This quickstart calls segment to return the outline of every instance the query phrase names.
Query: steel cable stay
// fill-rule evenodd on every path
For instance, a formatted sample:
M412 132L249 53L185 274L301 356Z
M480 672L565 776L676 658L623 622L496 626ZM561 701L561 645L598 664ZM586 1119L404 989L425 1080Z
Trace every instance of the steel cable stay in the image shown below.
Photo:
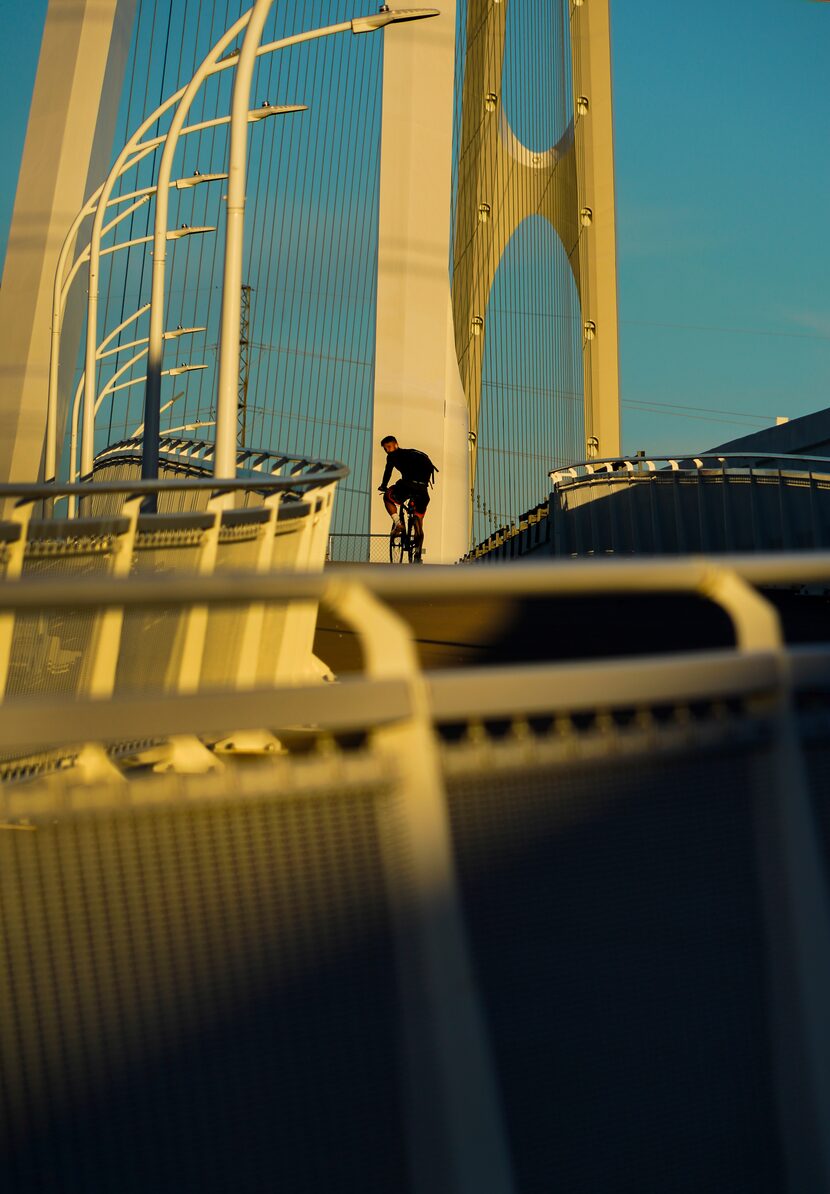
M204 374L199 376L196 388L194 418L212 417L214 412L212 395L215 391L215 366L211 378ZM225 75L219 75L214 81L214 92L215 98L214 109L216 113L229 107L229 78ZM209 278L207 286L207 295L211 296L215 283L216 271L220 261L220 245L217 241L211 245ZM222 27L227 28L241 15L243 0L238 0L232 7L231 0L226 0ZM220 143L223 161L227 156L227 130L223 128L221 135L218 129L211 132L210 153L211 159L217 151L217 137L221 138ZM220 28L214 25L209 33L212 42L220 33ZM217 224L222 203L221 197L217 196ZM197 283L201 281L202 259L200 255L199 271L197 278ZM208 386L207 401L204 396L206 385ZM227 101L223 104L223 95ZM202 101L208 103L206 97Z
M141 24L144 8L140 3L136 18L134 36L130 54L131 66L126 91L126 110L128 114L128 123L132 105L133 94L137 69L137 55L136 48L141 42ZM127 295L127 287L125 284L121 297L119 319L121 323L125 318ZM112 438L115 406L111 403L109 421L107 431L107 441L110 442ZM131 221L127 239L133 239L133 222ZM105 324L106 322L106 314L109 309L109 290L105 307Z
M164 287L164 326L189 322L189 317L185 315L189 299L185 286L176 286L178 278L186 279L189 275L189 266L194 253L201 255L204 251L204 238L200 238L198 247L188 240L182 252L177 249L171 254L169 284ZM204 12L201 6L194 23L183 20L178 45L178 65L174 85L178 88L197 69L201 30ZM205 130L200 131L193 144L185 143L182 148L182 168L192 153L195 167L202 168L199 164L206 161L203 150ZM170 221L177 224L185 220L197 221L196 213L199 197L194 196L188 211L179 203ZM190 417L187 411L187 392L191 383L189 375L184 378L184 386L177 401L184 397L185 404L174 417L186 423ZM201 89L190 110L201 119L205 115L207 86ZM172 408L172 402L165 402L160 398L160 414ZM195 298L193 304L193 322L196 323ZM208 224L207 211L203 219L197 222ZM213 19L209 19L208 28L212 32ZM211 225L218 227L219 221L210 220ZM207 320L199 321L207 326ZM143 421L143 411L139 417Z

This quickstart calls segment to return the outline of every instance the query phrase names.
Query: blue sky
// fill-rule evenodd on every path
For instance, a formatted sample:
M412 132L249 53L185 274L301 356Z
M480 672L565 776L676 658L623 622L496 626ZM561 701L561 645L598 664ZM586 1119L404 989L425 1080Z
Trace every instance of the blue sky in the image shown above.
M701 0L685 5L665 0L612 0L618 223L618 259L624 448L661 452L699 450L771 422L776 415L795 416L830 405L830 238L826 226L830 181L830 91L826 79L830 48L830 4L796 0ZM6 69L0 77L0 248L5 246L46 0L29 0L8 35Z
M0 259L4 260L18 171L20 162L44 19L47 6L46 0L29 0L25 8L18 8L16 19L6 31L7 58L0 76L0 144L2 151L0 162Z
M683 5L664 0L617 0L613 8L621 358L624 439L626 447L653 451L711 446L744 433L733 421L795 416L830 405L830 237L828 233L830 94L826 79L830 44L830 5L798 0L702 0Z

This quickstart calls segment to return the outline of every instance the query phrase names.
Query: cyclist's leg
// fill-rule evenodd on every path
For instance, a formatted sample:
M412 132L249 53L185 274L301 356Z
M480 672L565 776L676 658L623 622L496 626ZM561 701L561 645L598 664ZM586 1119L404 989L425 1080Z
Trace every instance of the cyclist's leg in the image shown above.
M411 520L412 536L414 552L413 552L415 560L420 562L422 553L424 538L423 520L424 514L417 511L417 509L413 509Z
M398 506L393 486L383 493L383 500L385 508L393 520L392 534L400 534L402 527L402 520L398 510Z
M405 550L404 542L405 538L403 533L393 528L390 534L389 541L389 554L390 562L394 564L402 562Z
M425 486L422 493L420 486L417 492L413 494L411 505L413 509L412 521L414 552L415 559L420 563L422 554L424 538L424 527L423 522L430 499Z

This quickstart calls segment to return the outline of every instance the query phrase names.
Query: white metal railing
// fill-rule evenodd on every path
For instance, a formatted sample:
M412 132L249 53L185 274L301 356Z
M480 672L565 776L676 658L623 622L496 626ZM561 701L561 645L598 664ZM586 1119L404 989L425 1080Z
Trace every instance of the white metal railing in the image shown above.
M0 687L6 699L63 696L98 699L121 694L197 691L204 684L234 687L316 676L325 671L312 656L317 609L313 602L297 603L277 614L245 601L236 614L210 610L198 600L179 610L152 614L110 606L92 610L84 600L75 610L57 611L46 595L64 591L78 578L83 588L104 579L129 578L129 587L179 574L203 583L214 574L245 569L255 574L295 568L312 572L323 565L337 479L347 471L338 466L249 454L252 468L268 464L277 472L250 473L230 482L216 482L186 460L180 467L197 475L155 482L105 481L73 486L4 486L0 490L9 513L0 526L0 574L18 593L30 582L40 586L45 600L42 609L0 615ZM83 516L71 518L42 517L61 498L80 498ZM150 498L157 509L141 509Z
M830 479L830 459L823 457L756 452L752 453L707 453L669 456L639 455L588 460L550 471L548 475L553 486L557 487L588 478L600 478L611 475L653 473L662 470L699 472L712 469L718 471L739 468L776 468L778 462L798 472L819 471L813 466L822 466Z
M750 453L705 453L697 455L651 456L640 455L587 460L552 470L548 475L552 491L549 500L524 513L471 549L461 562L519 558L537 552L565 557L612 553L685 554L692 551L785 550L796 548L823 548L830 545L830 460L821 457ZM707 509L703 488L695 496L687 491L690 482L720 487L721 507ZM621 504L638 496L648 507L636 511ZM812 491L806 504L795 491L806 486ZM734 490L743 492L748 509L739 508ZM770 488L780 490L770 511ZM761 489L767 501L762 508Z
M297 486L304 488L309 478L316 482L330 478L337 480L346 475L346 467L333 462L306 457L296 457L260 448L238 447L236 455L236 468L241 484L248 484L259 477L292 478ZM159 436L159 452L163 463L176 466L185 476L208 478L216 444L211 440L196 439L169 431ZM93 466L93 477L116 464L140 464L144 437L137 434L126 439L107 446L96 455Z
M96 455L90 477L66 485L16 486L0 486L0 503L39 502L44 513L52 512L59 503L65 502L69 517L75 517L82 497L94 497L98 508L105 496L115 499L119 494L140 493L148 498L155 494L167 494L170 503L176 494L213 493L258 493L283 491L296 494L321 485L334 484L348 474L348 468L334 462L289 456L263 449L239 448L237 454L238 484L222 485L211 480L211 464L215 449L214 442L165 432L159 439L160 463L167 474L157 491L140 479L143 438L139 435L109 445ZM260 486L259 478L276 481L276 485ZM185 478L201 481L200 485L180 484ZM116 475L104 477L109 472Z
M685 554L694 550L709 553L822 550L830 546L830 461L822 457L748 454L706 454L692 458L674 457L635 458L587 462L551 473L549 542L551 554L565 557L607 554Z
M50 582L22 581L0 587L0 611L19 617L45 610L56 612L205 607L210 609L322 603L342 614L344 595L365 593L373 609L403 598L428 603L450 598L474 603L505 596L541 596L697 593L722 608L732 620L738 651L704 656L661 657L638 663L636 675L628 661L585 662L510 669L476 670L430 679L437 700L455 708L465 691L471 716L476 716L476 699L502 703L502 712L509 713L512 698L518 714L527 700L534 711L547 701L552 710L563 709L571 703L656 700L659 694L691 700L703 695L709 682L715 695L729 685L727 661L750 686L771 681L770 661L784 658L778 615L753 586L760 584L830 583L830 555L808 557L727 557L717 562L700 558L670 561L595 561L562 565L529 565L519 571L495 569L481 573L464 570L432 570L422 579L394 570L339 570L335 573L238 573L140 575L121 581L106 576ZM334 687L267 693L250 684L262 699L288 710L294 701L321 702L319 709L356 726L366 719L346 680ZM364 653L373 661L384 659L383 620L365 619L358 630ZM248 718L257 701L244 696L246 685L234 684L221 703L222 717L233 719L234 701ZM98 731L111 742L122 731L123 720L112 733L105 728L118 703L99 704ZM188 700L171 693L162 698L176 727L176 709L189 719ZM159 717L156 697L140 706L140 693L132 693L128 705ZM42 746L56 730L51 720L39 725L37 741ZM201 698L193 707L203 713L210 698ZM372 708L378 709L369 687L363 693ZM11 715L13 702L7 701L2 716ZM366 669L367 684L374 676L372 663ZM65 727L60 732L65 742L73 736ZM562 678L551 687L548 675Z

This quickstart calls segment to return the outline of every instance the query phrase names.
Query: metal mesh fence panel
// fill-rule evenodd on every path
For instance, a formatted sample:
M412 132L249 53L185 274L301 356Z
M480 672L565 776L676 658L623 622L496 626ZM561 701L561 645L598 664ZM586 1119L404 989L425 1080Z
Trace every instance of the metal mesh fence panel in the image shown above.
M125 610L116 678L116 692L175 689L178 681L189 610L159 608ZM135 575L160 575L174 571L192 571L197 568L203 545L204 528L166 526L150 517L137 535L134 550L133 571Z
M566 485L554 492L551 506L554 525L554 553L561 556L612 553L640 553L677 554L689 551L722 552L819 549L827 546L830 509L827 481L806 472L786 475L769 470L678 471L664 469L649 473L628 473L621 471Z
M825 868L830 867L830 711L827 707L828 702L825 694L822 704L825 708L821 711L815 711L804 719L805 731L803 741L805 758L813 803L814 814L824 850Z
M227 778L224 796L212 801L184 799L132 809L113 804L94 814L67 815L32 832L0 834L0 1023L4 1108L1 1137L6 1191L201 1191L406 1190L400 1118L394 963L375 817L382 786L353 787L288 800L248 782L244 798Z
M207 618L206 638L201 673L201 686L234 686L250 603L243 603L239 608L210 608ZM262 523L256 521L241 521L237 524L220 528L215 573L255 570L261 545Z
M450 802L463 902L496 1061L520 1190L548 1191L553 1183L572 1194L609 1190L635 1192L778 1191L783 1189L770 1065L764 978L764 945L753 836L753 802L760 794L755 745L664 757L648 752L624 760L499 772L495 767L451 780Z
M74 611L47 611L21 615L16 618L10 656L7 694L12 696L78 693L90 665L97 612L89 609ZM102 575L109 572L118 539L117 531L106 525L73 534L57 529L52 533L47 522L30 531L23 563L23 577L54 580Z
M352 534L334 534L329 536L326 563L390 563L389 535Z

